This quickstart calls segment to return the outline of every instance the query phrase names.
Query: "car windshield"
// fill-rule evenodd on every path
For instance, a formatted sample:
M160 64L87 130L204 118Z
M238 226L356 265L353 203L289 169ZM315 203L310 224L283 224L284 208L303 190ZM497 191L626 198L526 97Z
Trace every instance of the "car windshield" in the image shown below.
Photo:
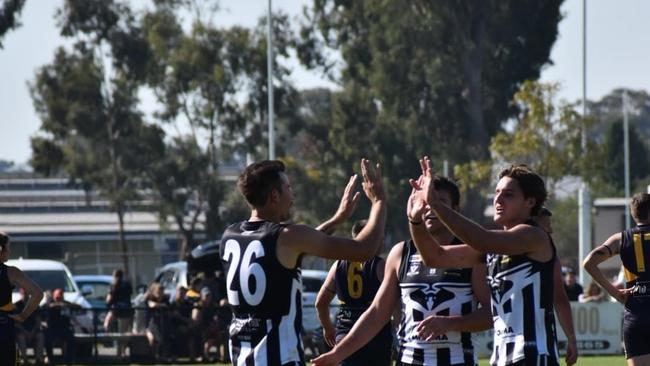
M65 271L61 270L24 270L23 272L31 279L39 285L43 291L50 290L52 291L60 287L65 292L74 292L75 290L71 281L71 280Z
M77 281L77 285L84 293L90 290L91 294L86 297L89 299L100 300L104 300L110 290L110 283L103 282L85 281Z

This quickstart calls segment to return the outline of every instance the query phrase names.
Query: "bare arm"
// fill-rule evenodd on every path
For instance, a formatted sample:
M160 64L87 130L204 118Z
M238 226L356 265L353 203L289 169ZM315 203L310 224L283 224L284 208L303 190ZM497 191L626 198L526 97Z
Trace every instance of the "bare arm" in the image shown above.
M386 200L379 166L373 168L365 158L362 162L363 190L372 203L368 222L356 238L352 239L328 236L321 232L303 225L293 225L286 227L278 240L278 257L282 264L289 269L295 267L298 257L303 253L331 259L345 259L357 261L364 261L370 259L377 251L382 242L386 217Z
M433 183L434 176L431 168L431 164L428 158L420 159L423 179L419 181L410 180L413 189L425 195L424 199L449 230L457 237L480 252L490 252L499 254L516 255L524 254L535 260L545 262L552 258L553 252L547 234L540 228L524 224L520 224L509 230L487 230L441 202Z
M319 225L316 229L330 235L332 234L338 225L348 219L353 212L360 198L360 192L354 192L354 188L358 180L358 176L355 174L350 179L343 193L339 207L334 215L329 219Z
M583 266L587 272L591 275L593 279L613 297L618 301L622 303L625 303L627 297L632 290L633 289L617 289L604 275L599 269L598 265L609 258L615 255L618 255L620 251L620 245L622 238L621 234L617 233L608 238L603 244L590 252L583 262Z
M20 270L14 267L8 266L8 276L11 283L25 290L25 296L28 296L24 307L21 314L9 315L15 320L21 323L27 319L37 308L43 297L43 292L40 287Z
M371 305L357 321L348 334L337 344L335 348L313 360L313 365L317 366L326 365L336 365L343 360L362 347L374 337L389 320L395 306L399 299L399 287L397 273L402 252L403 246L403 242L394 246L388 257L383 281Z
M321 325L322 325L324 337L326 342L330 347L334 347L335 343L335 328L330 318L329 308L331 303L335 296L336 292L335 275L338 262L335 262L331 267L325 280L318 293L315 303L318 318Z
M553 271L554 293L553 303L558 320L567 338L567 352L565 358L567 365L572 365L576 363L578 357L577 344L569 299L564 289L564 285L561 272L561 268L559 260L556 258Z

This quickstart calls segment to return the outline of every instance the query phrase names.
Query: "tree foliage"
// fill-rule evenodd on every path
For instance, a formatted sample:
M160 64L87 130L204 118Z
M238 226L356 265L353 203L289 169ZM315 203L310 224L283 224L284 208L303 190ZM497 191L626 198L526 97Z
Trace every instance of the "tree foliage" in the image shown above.
M12 29L16 28L20 25L18 17L24 6L26 0L4 0L0 7L0 49L3 49L2 40L5 34Z

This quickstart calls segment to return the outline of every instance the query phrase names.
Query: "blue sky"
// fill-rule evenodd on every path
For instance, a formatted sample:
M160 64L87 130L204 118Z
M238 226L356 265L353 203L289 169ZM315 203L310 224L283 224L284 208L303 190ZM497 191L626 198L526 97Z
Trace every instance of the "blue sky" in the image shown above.
M31 154L28 138L37 132L40 122L35 114L26 81L32 80L36 69L52 60L55 48L63 44L63 40L59 35L53 15L62 0L28 0L21 16L21 27L6 34L3 42L4 48L0 50L0 69L2 73L0 80L0 131L2 135L0 146L0 159L23 163L27 161ZM650 46L648 40L650 33L650 21L646 18L650 11L650 1L640 0L621 0L617 1L589 1L587 5L587 56L587 98L598 99L615 88L622 87L650 91ZM581 98L582 92L582 0L566 0L562 8L565 18L560 25L560 35L552 51L551 58L554 64L547 67L542 74L542 80L560 82L563 86L561 97L571 101ZM259 17L266 13L267 0L221 0L222 9L215 21L225 25L239 24L249 26L254 25ZM302 69L293 61L295 68L292 78L299 89L319 86L332 86L317 74ZM293 16L299 15L303 6L310 2L297 0L273 0L273 9L280 9Z

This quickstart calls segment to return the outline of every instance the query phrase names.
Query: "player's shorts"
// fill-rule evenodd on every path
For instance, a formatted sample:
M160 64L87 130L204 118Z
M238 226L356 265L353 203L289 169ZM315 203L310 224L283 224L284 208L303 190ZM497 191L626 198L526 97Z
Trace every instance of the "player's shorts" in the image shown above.
M516 362L509 365L510 366L559 366L558 360L554 357L550 357L547 355L542 355L535 357L529 357Z
M341 362L339 366L363 366L368 365L387 366L391 364L392 342L392 335L390 331L389 325L387 325L363 347ZM346 334L337 334L337 344Z
M633 357L650 354L650 347L647 346L650 344L650 314L640 315L625 311L623 319L623 335L625 350L625 355L627 359Z
M14 321L6 313L0 312L0 365L5 365L12 366L16 365L17 356Z

